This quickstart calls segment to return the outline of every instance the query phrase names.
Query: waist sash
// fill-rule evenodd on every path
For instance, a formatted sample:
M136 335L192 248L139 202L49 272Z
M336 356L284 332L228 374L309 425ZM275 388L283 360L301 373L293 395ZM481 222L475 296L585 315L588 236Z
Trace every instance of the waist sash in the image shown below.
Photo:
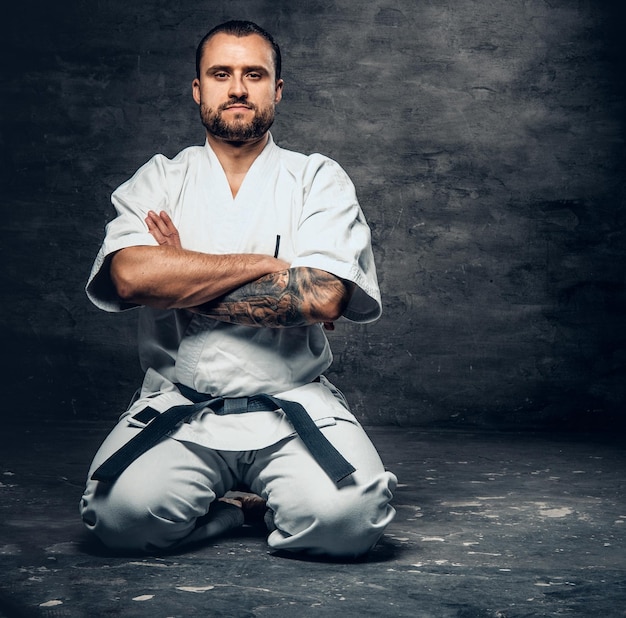
M238 414L249 412L282 410L313 457L331 479L337 484L356 470L337 450L323 434L300 403L281 399L265 394L261 394L250 397L234 398L214 397L200 393L182 384L176 384L181 394L194 403L174 406L161 413L149 407L134 415L136 419L147 424L141 431L97 468L91 478L97 481L113 483L132 462L159 442L172 431L180 423L208 407L217 415Z

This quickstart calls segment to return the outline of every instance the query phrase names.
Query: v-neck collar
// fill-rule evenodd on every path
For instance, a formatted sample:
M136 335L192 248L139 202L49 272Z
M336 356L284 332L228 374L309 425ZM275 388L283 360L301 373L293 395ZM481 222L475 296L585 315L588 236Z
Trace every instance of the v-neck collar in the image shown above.
M214 173L214 178L219 180L219 185L212 188L221 194L222 199L235 205L239 202L243 202L260 194L261 190L269 178L269 170L278 150L270 133L268 137L268 142L249 168L240 186L236 196L233 196L225 171L216 154L206 139L205 147L209 160L210 166Z

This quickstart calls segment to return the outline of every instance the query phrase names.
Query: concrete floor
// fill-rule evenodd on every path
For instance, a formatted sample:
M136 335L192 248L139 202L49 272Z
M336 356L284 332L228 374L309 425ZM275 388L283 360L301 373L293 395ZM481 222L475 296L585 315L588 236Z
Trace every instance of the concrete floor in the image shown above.
M89 460L108 430L108 423L79 422L4 427L0 439L0 617L56 616L247 617L411 617L462 618L564 616L626 616L626 454L618 437L440 432L392 428L371 428L370 433L388 467L397 473L401 483L394 502L399 514L383 539L366 560L350 563L299 560L268 553L262 530L249 527L183 554L160 556L122 556L110 554L85 534L76 511Z

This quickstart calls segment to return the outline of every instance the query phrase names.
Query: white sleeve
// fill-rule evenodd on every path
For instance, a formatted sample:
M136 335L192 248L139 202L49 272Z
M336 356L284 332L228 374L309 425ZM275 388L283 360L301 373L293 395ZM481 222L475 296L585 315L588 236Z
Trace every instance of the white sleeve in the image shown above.
M137 306L122 301L117 294L110 278L110 258L116 252L126 247L143 245L154 246L158 244L149 232L145 220L149 210L157 211L167 208L167 190L164 175L162 155L156 155L136 172L132 178L123 184L112 194L111 199L118 216L106 226L105 238L94 262L86 287L87 296L98 307L106 311L120 311Z
M351 321L365 323L378 319L383 311L371 243L371 233L358 202L353 184L343 169L335 162L321 155L311 155L304 171L303 180L304 204L296 240L296 255L291 267L303 266L321 269L354 283L357 287L348 306L343 315Z

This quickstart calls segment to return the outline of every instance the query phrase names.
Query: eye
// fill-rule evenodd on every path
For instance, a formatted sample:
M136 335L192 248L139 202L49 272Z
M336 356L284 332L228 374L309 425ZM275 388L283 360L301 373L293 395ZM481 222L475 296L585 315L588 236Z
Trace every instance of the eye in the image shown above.
M227 78L228 76L229 75L225 72L223 71L219 71L213 74L216 79L222 80Z
M250 72L252 73L248 73L248 78L255 80L260 79L261 79L262 75L260 73L256 72Z

